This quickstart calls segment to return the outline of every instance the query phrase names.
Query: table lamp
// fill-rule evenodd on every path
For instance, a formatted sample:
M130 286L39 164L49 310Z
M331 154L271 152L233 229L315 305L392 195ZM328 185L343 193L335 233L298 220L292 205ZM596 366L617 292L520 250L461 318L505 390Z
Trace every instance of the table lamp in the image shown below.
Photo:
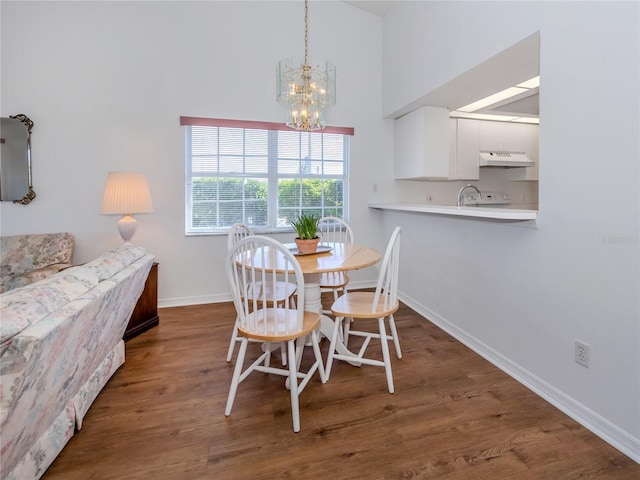
M153 206L149 188L146 176L140 173L126 172L109 172L104 190L100 213L107 215L119 214L124 216L118 221L118 228L121 236L125 243L129 243L137 228L137 221L132 214L153 213Z

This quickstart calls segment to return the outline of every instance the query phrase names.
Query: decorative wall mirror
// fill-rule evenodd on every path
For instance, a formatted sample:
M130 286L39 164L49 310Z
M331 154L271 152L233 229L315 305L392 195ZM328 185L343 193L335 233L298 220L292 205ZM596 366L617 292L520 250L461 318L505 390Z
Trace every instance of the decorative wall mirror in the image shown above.
M29 203L36 197L32 183L31 156L31 146L30 142L31 132L34 123L24 113L0 119L0 200L18 203L25 205Z

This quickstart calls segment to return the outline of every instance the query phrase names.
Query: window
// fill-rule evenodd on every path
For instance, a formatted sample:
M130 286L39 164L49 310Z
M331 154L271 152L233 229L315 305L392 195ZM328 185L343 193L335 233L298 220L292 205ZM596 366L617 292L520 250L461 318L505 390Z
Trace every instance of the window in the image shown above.
M181 124L186 125L186 234L226 233L231 225L239 221L245 222L258 232L276 231L280 229L290 229L289 223L303 211L321 216L336 216L345 218L347 214L349 141L354 129L327 126L321 133L293 131L279 124L181 117Z

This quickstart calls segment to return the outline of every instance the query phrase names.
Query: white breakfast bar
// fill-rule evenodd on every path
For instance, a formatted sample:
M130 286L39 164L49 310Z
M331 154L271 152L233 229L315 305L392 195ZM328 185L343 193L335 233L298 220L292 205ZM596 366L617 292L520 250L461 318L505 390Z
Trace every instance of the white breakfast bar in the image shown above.
M466 206L463 207L427 204L407 203L369 203L369 208L384 210L391 210L450 216L466 217L497 222L525 222L535 224L538 218L538 210L507 208L497 208Z

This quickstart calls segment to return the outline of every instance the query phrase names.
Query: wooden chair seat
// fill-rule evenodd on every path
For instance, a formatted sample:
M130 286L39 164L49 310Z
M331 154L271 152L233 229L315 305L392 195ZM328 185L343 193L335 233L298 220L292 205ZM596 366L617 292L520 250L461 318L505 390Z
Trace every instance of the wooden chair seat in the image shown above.
M271 283L265 283L258 281L249 285L246 294L247 299L252 300L256 300L261 303L263 298L267 300L267 304L274 303L269 300L275 298L277 303L280 304L295 293L297 288L295 284L288 282L277 282L275 286Z
M399 303L397 299L390 303L388 298L385 306L385 299L382 294L376 306L373 305L375 292L348 292L337 299L331 307L332 314L336 316L363 319L370 318L375 319L388 316L396 312L399 307Z
M341 289L346 286L350 282L350 278L347 273L343 272L327 272L321 274L319 283L321 288L334 289Z
M238 327L239 334L251 339L267 342L282 342L297 338L307 335L319 326L320 318L319 313L305 311L304 315L302 328L298 330L296 326L297 322L297 309L271 308L267 308L253 312L247 316L247 323L251 328ZM286 333L292 331L296 333Z

